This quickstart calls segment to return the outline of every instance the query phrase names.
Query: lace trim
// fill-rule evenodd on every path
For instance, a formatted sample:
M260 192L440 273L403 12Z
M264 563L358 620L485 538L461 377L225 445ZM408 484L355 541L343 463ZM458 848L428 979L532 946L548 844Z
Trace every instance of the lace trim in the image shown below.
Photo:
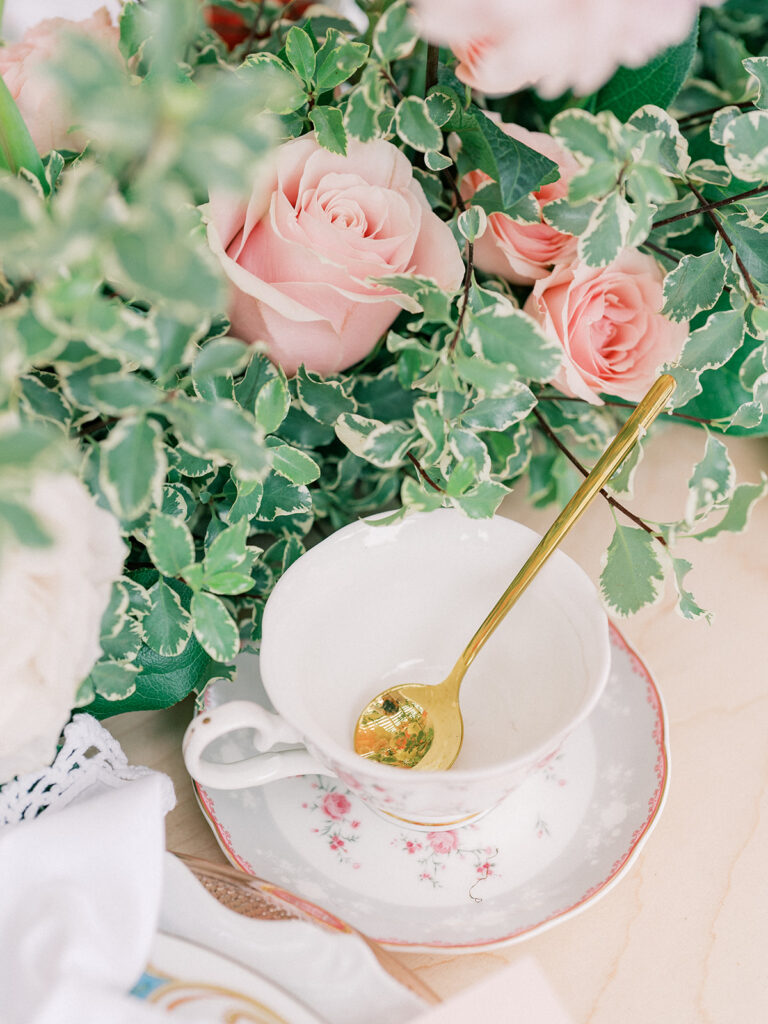
M21 776L0 788L0 827L11 825L33 818L49 807L63 808L96 783L115 788L140 777L155 773L149 768L129 765L126 755L114 737L92 715L80 713L65 727L62 745L53 763L47 768ZM166 811L175 805L175 797L170 779L162 775L168 785L165 797Z

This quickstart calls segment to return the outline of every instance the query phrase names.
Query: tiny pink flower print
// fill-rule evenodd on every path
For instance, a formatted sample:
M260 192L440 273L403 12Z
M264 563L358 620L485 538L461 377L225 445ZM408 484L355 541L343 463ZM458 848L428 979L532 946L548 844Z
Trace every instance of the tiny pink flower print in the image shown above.
M335 792L330 792L323 798L322 805L323 812L329 817L337 821L342 819L345 815L349 813L351 806L349 799L345 795Z
M359 825L361 824L359 820L354 820L350 823L350 827L353 829L357 829L361 826Z
M459 839L457 833L451 829L447 831L433 832L427 834L427 839L434 853L443 855L448 854L459 847Z
M333 836L329 845L331 850L339 850L345 848L345 841L338 835Z
M421 850L422 848L421 844L410 840L406 840L404 848L408 854L413 854Z
M493 872L492 865L490 861L485 861L484 863L476 865L477 874L486 877L490 876Z

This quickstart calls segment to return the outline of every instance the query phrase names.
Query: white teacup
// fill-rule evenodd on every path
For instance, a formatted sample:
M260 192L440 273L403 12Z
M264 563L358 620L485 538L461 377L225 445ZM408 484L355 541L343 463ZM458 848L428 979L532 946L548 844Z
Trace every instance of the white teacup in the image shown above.
M389 684L440 682L540 538L531 529L507 519L473 520L454 510L413 514L391 526L364 519L342 529L308 551L287 570L271 594L265 610L260 665L263 684L277 715L247 701L230 702L196 716L184 737L184 756L189 773L206 787L233 789L263 784L287 776L318 773L337 776L374 809L413 827L438 830L468 823L495 806L556 750L597 703L608 676L610 660L607 620L594 586L578 565L560 551L555 552L479 654L466 675L461 692L465 744L450 771L428 772L401 769L361 758L353 750L353 732L358 715L369 700ZM256 756L229 765L203 759L204 750L213 739L243 727L255 729ZM287 742L293 749L272 750Z

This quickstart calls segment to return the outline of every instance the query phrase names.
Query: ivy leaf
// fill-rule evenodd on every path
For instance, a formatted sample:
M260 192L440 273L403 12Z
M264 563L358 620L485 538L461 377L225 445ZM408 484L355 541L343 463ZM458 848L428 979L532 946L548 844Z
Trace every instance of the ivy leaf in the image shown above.
M104 699L110 701L119 701L133 694L136 689L136 678L139 673L139 667L133 664L117 662L113 660L103 660L96 663L91 670L88 680L93 687L93 691Z
M397 132L408 145L420 152L424 152L441 149L442 143L442 135L440 129L432 120L426 102L419 97L407 96L399 102L395 110L395 124Z
M762 474L761 483L746 483L738 485L733 492L724 515L717 524L694 535L697 540L704 541L713 539L723 532L740 533L746 528L754 504L768 493L768 476Z
M149 611L142 620L141 625L144 642L153 650L164 657L175 657L183 651L189 639L191 631L190 616L183 607L178 594L162 580L158 580L148 591L150 606Z
M195 550L192 536L185 522L178 518L155 510L151 516L149 529L147 533L147 547L154 564L164 576L175 577L182 575L185 569L195 561Z
M667 274L663 285L664 303L662 313L670 319L676 321L690 320L698 313L713 307L722 293L725 283L726 265L718 249L701 255L685 255L677 266Z
M280 474L270 473L263 482L263 492L258 514L259 521L271 522L277 517L298 515L308 513L312 508L312 498L309 491L305 485L296 485Z
M351 77L364 64L369 52L369 47L363 43L351 41L335 28L328 28L323 46L317 51L315 78L318 94L333 89Z
M698 33L698 18L683 42L664 51L643 67L631 69L620 67L614 75L597 93L594 99L595 111L610 110L623 122L639 107L650 103L665 109L671 104L685 81L696 53Z
M712 314L703 325L692 332L686 341L679 359L679 366L698 373L723 366L740 347L744 338L745 327L742 314L734 310L723 310Z
M167 468L167 461L161 444L162 430L155 421L144 418L125 418L115 427L101 446L99 483L114 512L124 521L131 521L140 517L153 503L160 504L162 488Z
M382 61L389 62L401 59L411 53L419 38L412 20L405 0L397 0L397 2L388 7L378 19L373 34L373 47L375 52Z
M762 109L768 108L768 56L761 56L757 57L751 57L742 61L744 67L756 80L758 84L758 95L754 102L756 106Z
M356 408L356 401L346 394L341 383L331 380L325 380L311 373L301 366L297 372L296 381L299 400L304 410L314 419L321 423L331 426L344 412L354 412Z
M678 598L677 609L684 618L691 620L703 617L708 621L712 618L711 614L700 607L691 593L684 587L684 578L692 568L692 564L684 558L671 558Z
M90 393L104 412L120 416L127 411L148 410L157 406L164 393L149 381L135 374L127 374L123 371L94 377L89 382Z
M644 530L634 527L626 527L617 523L611 542L603 558L600 587L604 599L612 611L621 616L628 616L643 607L654 603L660 597L664 578L663 568L657 553L657 542Z
M346 413L339 417L335 425L335 430L338 437L353 453L383 469L395 468L401 465L407 453L418 437L417 430L403 423L396 422L388 424L356 414Z
M279 473L297 485L308 484L318 479L321 471L314 459L304 452L278 439L270 439L268 445L272 452L272 465L275 472Z
M466 426L479 430L504 431L527 416L536 404L536 399L528 387L520 381L513 381L513 387L502 397L492 397L478 398L462 417L462 421Z
M726 446L722 441L710 435L707 440L704 456L696 465L688 482L689 491L686 508L685 519L689 524L706 513L715 505L728 499L733 491L735 480L735 470Z
M556 374L562 359L562 347L546 335L534 320L506 299L500 299L492 305L468 315L467 341L472 350L483 360L515 368L519 377L525 380L548 381Z
M730 120L723 132L723 139L725 146L725 160L734 176L748 182L761 182L768 181L768 110L751 110Z
M316 55L310 36L301 28L293 25L288 32L285 45L286 55L291 65L304 82L309 85L312 83L316 67Z
M633 210L617 189L596 204L586 228L579 238L578 247L580 257L589 265L598 267L610 264L627 244L636 216Z
M234 659L239 651L239 636L237 627L222 601L214 595L203 592L193 594L191 605L192 624L195 636L208 655L218 661L226 662Z
M309 114L310 119L314 127L319 144L330 152L343 155L347 155L347 139L342 112L336 107L320 106L312 109Z
M498 482L486 480L465 491L461 495L451 498L451 504L458 508L471 518L488 518L493 515L503 500L509 492L509 488Z

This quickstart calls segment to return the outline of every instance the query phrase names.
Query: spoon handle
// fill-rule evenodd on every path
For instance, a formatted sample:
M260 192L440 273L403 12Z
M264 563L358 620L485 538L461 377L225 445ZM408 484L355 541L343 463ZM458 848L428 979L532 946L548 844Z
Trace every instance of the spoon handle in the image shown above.
M647 428L664 408L675 389L676 383L671 375L665 374L656 380L558 516L469 642L451 674L458 683L476 655L558 545L627 456Z

